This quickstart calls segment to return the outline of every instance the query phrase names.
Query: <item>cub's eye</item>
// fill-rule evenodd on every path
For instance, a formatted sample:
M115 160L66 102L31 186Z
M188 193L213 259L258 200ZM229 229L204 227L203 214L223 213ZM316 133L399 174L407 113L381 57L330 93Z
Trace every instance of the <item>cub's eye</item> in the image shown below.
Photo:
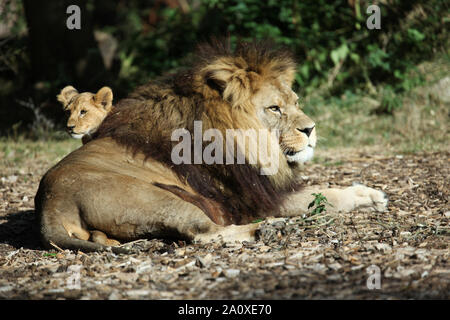
M269 110L273 112L276 112L281 114L281 110L279 106L274 105L267 108L269 109Z
M88 112L87 111L83 109L83 110L80 111L80 115L84 115Z

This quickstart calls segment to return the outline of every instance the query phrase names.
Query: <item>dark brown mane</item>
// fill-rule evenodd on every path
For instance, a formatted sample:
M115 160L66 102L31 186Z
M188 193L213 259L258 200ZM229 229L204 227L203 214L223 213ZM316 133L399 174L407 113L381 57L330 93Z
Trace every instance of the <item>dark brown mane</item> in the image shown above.
M277 50L265 43L240 43L234 51L227 46L217 41L213 44L200 45L191 68L166 78L153 81L138 88L126 99L120 100L111 114L107 116L93 138L111 137L134 153L141 152L148 158L152 158L165 164L177 173L180 178L185 181L204 198L200 199L196 196L186 195L184 191L172 191L183 198L192 198L192 202L204 210L214 222L228 224L238 224L250 222L256 218L274 214L280 206L286 194L299 188L293 177L285 179L282 185L276 186L268 176L260 175L259 169L253 165L247 164L222 165L190 164L174 165L171 159L171 151L176 142L171 141L172 130L185 128L192 133L194 120L201 120L205 123L204 130L221 125L231 129L236 128L237 124L224 120L223 114L228 115L235 106L242 106L243 101L257 89L257 85L252 79L252 74L257 74L264 80L277 77L287 77L287 82L292 81L295 64L289 52L285 50ZM204 208L217 208L220 219ZM174 189L169 186L159 186L171 191Z

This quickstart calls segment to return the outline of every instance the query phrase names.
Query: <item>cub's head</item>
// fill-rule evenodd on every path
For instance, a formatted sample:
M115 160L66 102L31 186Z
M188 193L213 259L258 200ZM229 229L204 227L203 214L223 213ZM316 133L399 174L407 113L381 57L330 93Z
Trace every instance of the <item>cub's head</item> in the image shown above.
M94 133L111 110L112 108L113 95L112 90L108 87L103 87L95 94L88 92L79 93L73 86L66 86L57 97L57 100L62 103L64 110L70 113L67 123L67 130L73 138L80 139L84 136Z

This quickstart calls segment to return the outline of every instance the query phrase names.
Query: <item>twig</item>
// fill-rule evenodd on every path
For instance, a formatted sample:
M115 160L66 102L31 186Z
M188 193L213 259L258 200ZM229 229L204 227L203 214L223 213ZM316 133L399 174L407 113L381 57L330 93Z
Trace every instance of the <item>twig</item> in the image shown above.
M352 224L351 225L356 233L356 234L358 238L359 243L362 244L361 236L360 236L358 231L352 218L351 216L350 219L350 220Z
M121 247L131 245L139 242L148 241L145 239L140 239L133 241L124 243L119 245L118 247Z
M55 242L50 241L50 245L57 249L58 251L63 252L65 251L62 249L54 243Z

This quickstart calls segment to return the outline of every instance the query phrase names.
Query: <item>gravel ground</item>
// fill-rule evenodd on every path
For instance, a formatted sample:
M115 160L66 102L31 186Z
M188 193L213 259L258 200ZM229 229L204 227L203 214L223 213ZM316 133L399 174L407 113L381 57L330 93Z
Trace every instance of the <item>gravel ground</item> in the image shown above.
M110 252L85 254L81 252L42 249L35 232L33 200L41 175L52 165L47 161L37 159L27 160L18 165L0 166L0 298L7 299L328 299L427 299L431 298L450 299L450 227L449 152L384 156L359 150L352 150L333 155L333 160L325 155L320 162L306 165L303 178L308 185L329 183L330 186L348 186L356 181L385 191L390 199L388 212L382 213L355 212L332 215L325 212L289 219L266 220L261 226L255 242L227 244L220 243L196 244L156 239L136 241L125 245L132 251L127 255L116 255Z

